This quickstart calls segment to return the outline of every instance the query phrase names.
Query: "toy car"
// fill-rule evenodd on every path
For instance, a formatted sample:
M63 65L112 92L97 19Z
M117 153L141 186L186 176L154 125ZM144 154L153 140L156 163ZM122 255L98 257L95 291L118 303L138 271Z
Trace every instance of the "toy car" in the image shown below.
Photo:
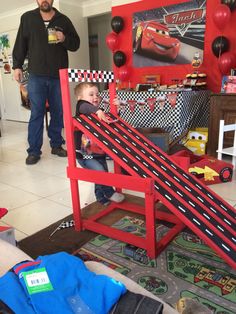
M176 162L183 168L196 177L205 184L207 185L225 182L228 182L232 180L233 170L233 165L229 163L215 158L207 155L198 156L194 155L191 151L185 150L181 150L171 155L174 161Z
M191 130L188 132L186 141L184 142L184 146L186 147L196 155L203 155L205 154L206 146L208 139L208 129L206 128L197 128L193 130Z
M140 22L136 28L135 38L133 44L133 53L139 53L145 51L154 53L158 57L166 58L170 60L174 61L178 55L180 47L180 41L176 38L170 36L168 27L155 21L150 21L146 22Z

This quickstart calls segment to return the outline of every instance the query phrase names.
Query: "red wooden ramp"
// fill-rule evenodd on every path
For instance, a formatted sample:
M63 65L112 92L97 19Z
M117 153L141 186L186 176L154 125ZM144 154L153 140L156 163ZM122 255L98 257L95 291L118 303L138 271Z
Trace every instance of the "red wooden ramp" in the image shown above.
M168 244L186 225L190 228L235 269L236 267L236 254L235 209L214 193L194 177L180 168L170 157L156 147L146 138L117 117L111 114L111 119L118 118L117 122L109 125L99 121L96 116L81 116L77 118L72 118L69 82L92 81L98 81L109 82L110 99L111 103L115 96L114 74L112 72L69 69L61 69L60 75L68 157L67 173L70 180L75 227L77 231L87 229L131 244L146 250L148 255L153 258L165 248ZM118 206L113 203L98 213L87 218L82 216L78 185L78 180L93 182L114 186L119 189L127 189L144 192L145 196L145 206L139 205L125 201ZM113 157L116 173L101 173L97 171L78 168L76 164L74 140L74 133L78 128L90 137L109 155ZM143 215L146 223L146 235L142 237L103 224L99 220L113 211L118 207L131 212ZM156 241L155 219L166 220L175 225L161 239ZM164 213L155 208L155 203L160 200L172 213ZM124 168L130 175L119 175L119 166ZM115 111L114 106L111 105L111 112Z
M118 121L109 125L98 120L97 116L93 115L88 116L82 115L79 117L75 118L74 126L82 131L95 141L113 160L127 171L131 176L135 176L143 178L152 178L154 182L156 197L175 215L234 268L236 268L236 210L193 176L183 170L166 154L135 129L116 116L109 114L112 119L118 119Z

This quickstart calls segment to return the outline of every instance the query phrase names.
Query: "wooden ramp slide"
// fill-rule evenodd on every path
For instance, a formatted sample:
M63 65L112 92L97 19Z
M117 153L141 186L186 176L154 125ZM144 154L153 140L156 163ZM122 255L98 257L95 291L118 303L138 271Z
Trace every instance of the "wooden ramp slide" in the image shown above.
M71 69L60 69L60 76L68 158L67 174L70 180L75 227L78 232L85 229L100 233L137 246L147 250L147 254L151 257L155 257L156 253L161 251L186 225L228 263L232 267L236 270L236 210L193 176L179 167L171 158L140 133L114 114L115 110L111 104L111 113L107 114L118 121L110 124L99 121L96 115L82 115L76 118L72 118L69 83L85 81L109 83L110 103L115 96L114 72ZM123 209L144 215L146 222L146 236L142 238L97 222L100 218L105 216L115 209L116 205L112 204L89 218L82 217L78 187L78 180L81 180L103 184L113 185L119 188L134 188L145 193L145 208L135 206L131 203L118 205ZM74 131L80 129L96 143L114 160L115 164L125 169L128 173L126 181L124 175L107 173L102 176L96 171L78 168L76 164L74 141ZM155 227L155 218L160 219L163 214L159 214L154 205L159 199L171 212L171 214L165 214L168 219L164 219L176 225L156 244Z
M96 115L92 115L88 116L82 115L76 118L75 127L81 130L103 149L113 160L127 171L130 175L137 176L144 178L153 178L157 198L176 216L197 235L202 239L225 260L234 268L236 268L236 210L193 176L182 169L167 155L140 133L118 117L112 114L107 114L113 119L117 119L117 122L109 124L99 121Z

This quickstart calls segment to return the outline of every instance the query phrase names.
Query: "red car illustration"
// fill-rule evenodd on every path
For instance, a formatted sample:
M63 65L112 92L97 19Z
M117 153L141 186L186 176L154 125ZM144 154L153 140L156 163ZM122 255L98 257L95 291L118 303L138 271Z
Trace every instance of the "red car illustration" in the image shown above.
M180 41L176 38L170 36L168 27L166 25L158 23L155 21L150 21L146 22L141 22L137 25L136 29L135 38L133 44L133 52L136 53L143 51L155 53L159 57L166 58L174 61L178 55L180 47Z

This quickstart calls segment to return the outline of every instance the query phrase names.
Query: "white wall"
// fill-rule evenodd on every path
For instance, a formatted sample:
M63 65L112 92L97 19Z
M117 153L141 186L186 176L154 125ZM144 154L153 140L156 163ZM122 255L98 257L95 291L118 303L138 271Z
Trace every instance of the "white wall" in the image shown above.
M2 119L14 120L17 121L28 122L29 118L30 112L21 106L21 101L19 87L18 83L14 80L13 75L13 71L11 71L11 74L4 74L3 68L0 71L0 115ZM9 12L0 15L0 34L9 34L10 47L7 53L11 54L14 44L17 32L20 22L20 18L23 13L29 10L36 8L36 3L32 4L33 5L23 7L19 9ZM58 1L55 1L55 7L58 8Z
M86 2L83 6L83 16L86 17L96 16L102 14L106 13L111 12L112 4L110 0L101 0L91 1L91 0Z
M59 2L59 10L64 14L68 16L72 22L76 30L80 37L81 42L80 43L80 47L78 51L74 52L69 52L69 66L72 68L82 68L87 69L89 68L89 64L88 41L88 27L87 18L83 18L83 8L80 6L73 5L71 4L67 4L63 2Z
M21 101L20 98L20 93L18 84L13 80L13 70L11 74L4 74L3 68L0 71L0 115L2 119L7 119L23 121L27 121L29 117L29 113L27 110L20 106ZM6 14L1 14L0 19L0 35L5 34L5 33L9 35L10 47L8 51L11 54L14 43L16 35L20 20L20 17L23 12L25 12L25 8L20 10L16 10L11 12L7 12ZM32 6L27 6L27 11L33 8Z
M131 3L136 2L143 1L141 0L88 0L84 3L83 4L83 16L85 17L94 16L110 12L112 7L122 5ZM77 0L73 0L75 1Z
M13 80L13 70L11 74L4 74L2 69L0 72L0 117L4 119L28 122L30 112L21 106L21 101L18 83ZM55 7L69 17L74 25L80 36L81 40L81 48L76 52L69 52L69 62L71 67L89 68L88 39L88 33L87 18L83 18L82 13L82 9L76 6L60 3L58 0L53 2ZM11 53L14 45L15 39L19 25L21 15L27 11L36 8L36 2L29 6L10 12L4 15L0 15L0 34L9 34L10 40L10 46L9 53Z
M79 5L77 0L54 0L54 6L70 18L79 34L81 41L81 46L78 52L69 53L69 57L70 67L89 68L89 54L87 17L89 17L111 12L112 6L122 5L138 1L136 0L88 0ZM19 92L17 83L12 82L12 76L11 79L4 77L4 74L0 74L0 116L4 119L12 119L22 121L28 121L29 112L20 106L19 101ZM36 7L36 2L34 1L31 5L23 7L7 13L6 14L0 13L0 34L7 33L11 34L10 38L11 50L14 44L16 34L20 21L20 17L23 13ZM101 34L100 38L101 40L100 45L99 58L104 59L109 58L111 64L111 55L107 50L104 39L106 34L110 31L100 26ZM6 109L12 108L14 113L11 112L6 114ZM101 63L101 67L106 67L105 64ZM10 92L12 97L8 97ZM11 102L10 106L7 102Z

